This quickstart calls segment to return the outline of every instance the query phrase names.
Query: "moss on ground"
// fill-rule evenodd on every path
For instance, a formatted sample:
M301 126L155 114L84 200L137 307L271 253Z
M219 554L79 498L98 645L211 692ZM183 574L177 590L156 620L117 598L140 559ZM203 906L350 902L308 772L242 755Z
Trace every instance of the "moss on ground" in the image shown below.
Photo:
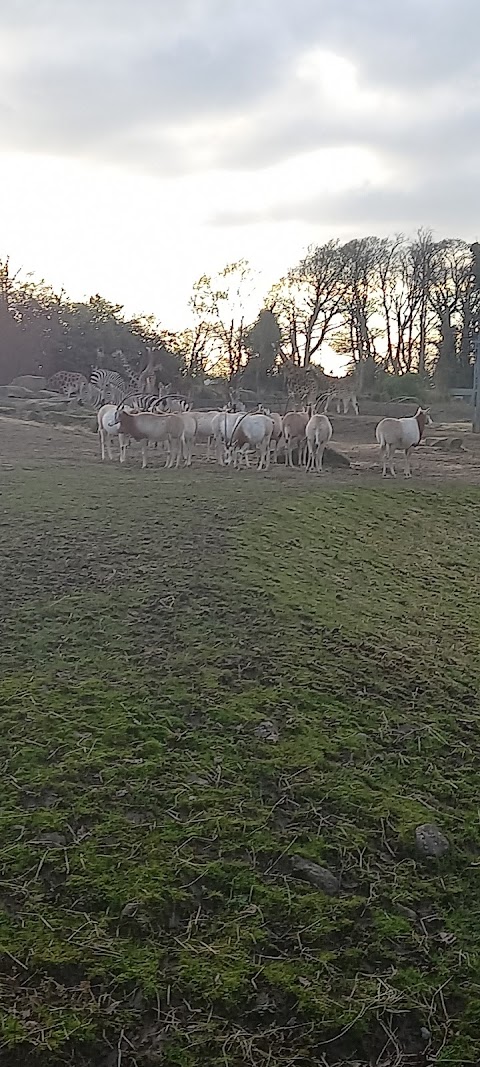
M480 494L470 489L420 492L409 486L325 489L320 483L211 472L126 471L95 467L8 473L2 490L1 653L2 661L0 947L2 995L0 1063L16 1064L192 1065L388 1063L477 1063L480 1057L479 744L478 738L480 602L477 577ZM341 878L340 894L330 898L295 876L293 854L316 861ZM436 821L452 845L441 861L420 861L415 851L415 827ZM254 731L263 720L275 721L279 742L261 741Z

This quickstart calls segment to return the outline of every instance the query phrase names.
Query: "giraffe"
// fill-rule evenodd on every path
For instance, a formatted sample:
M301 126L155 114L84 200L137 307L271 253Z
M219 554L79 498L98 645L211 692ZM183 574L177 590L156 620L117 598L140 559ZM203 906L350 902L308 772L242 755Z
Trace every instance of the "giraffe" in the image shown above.
M326 377L320 367L310 365L301 368L290 361L284 367L284 373L288 397L287 404L293 403L295 409L299 406L304 410L311 404L315 403L320 391L325 388Z
M147 364L143 371L140 373L138 378L139 384L143 385L145 393L154 393L158 392L160 396L164 388L163 384L159 382L159 387L157 391L156 373L156 369L154 357L154 350L151 348L147 348L148 358Z
M69 399L73 396L81 398L88 385L86 377L79 373L67 371L58 371L47 380L47 389L65 395Z
M351 407L356 415L359 415L358 397L358 385L353 376L347 376L340 379L333 379L327 395L323 411L327 414L331 400L336 402L337 413L339 414L343 405L343 414L346 415Z
M170 386L166 386L161 382L157 383L156 374L158 367L155 363L155 353L153 348L147 348L148 357L148 361L146 366L138 375L134 373L128 360L122 350L117 350L111 354L111 358L116 359L121 363L124 374L132 390L140 394L154 394L162 397L164 392L169 390Z
M145 371L139 374L135 374L127 358L121 349L113 351L110 358L120 362L129 387L129 391L133 391L140 394L146 393L150 391L147 387L147 382L151 383L152 377L151 373L146 376L149 369L148 365ZM155 376L153 372L153 383L154 387L151 391L156 393L155 384Z

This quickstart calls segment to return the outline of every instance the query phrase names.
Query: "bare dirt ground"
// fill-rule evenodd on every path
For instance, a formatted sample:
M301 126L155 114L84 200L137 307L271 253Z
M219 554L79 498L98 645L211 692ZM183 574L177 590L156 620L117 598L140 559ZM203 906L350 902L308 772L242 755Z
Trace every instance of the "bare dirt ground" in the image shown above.
M471 433L471 423L444 421L428 428L424 440L413 456L412 465L414 476L430 481L460 480L472 484L480 484L480 438ZM337 418L334 427L334 446L349 458L355 472L367 475L380 472L379 451L375 439L375 427L379 418L370 416L360 416L356 418ZM403 457L397 452L395 462L397 474L403 473Z
M52 426L0 416L0 470L45 468L54 465L87 465L100 462L97 436L88 429ZM472 434L470 421L455 421L451 417L428 428L424 441L414 454L412 466L415 481L430 482L455 481L475 485L480 485L480 438ZM379 417L377 413L355 417L333 416L331 420L334 428L333 447L350 459L351 469L327 469L324 476L326 482L361 480L367 482L378 478L380 471L378 447L375 442L375 428ZM287 471L282 464L271 470L269 476L283 481L307 477L303 471ZM206 465L205 450L200 448L193 462L205 469ZM140 452L135 448L129 455L128 466L138 466ZM403 470L402 456L397 452L396 461L397 474L401 475ZM160 465L164 460L152 453L151 466Z

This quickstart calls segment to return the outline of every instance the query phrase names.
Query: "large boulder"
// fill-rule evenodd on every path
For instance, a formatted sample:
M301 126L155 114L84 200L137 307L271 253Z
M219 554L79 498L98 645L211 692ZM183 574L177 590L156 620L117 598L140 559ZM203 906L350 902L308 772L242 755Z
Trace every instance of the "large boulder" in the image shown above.
M351 468L351 463L347 456L337 451L331 447L327 446L324 455L324 464L326 467L343 468ZM286 455L284 450L282 450L277 457L277 462L280 464L285 464L286 460ZM293 452L294 465L298 465L298 450L294 449Z
M29 389L24 386L17 386L9 385L5 387L6 391L6 396L13 399L35 399L36 395L35 392Z
M16 387L18 386L23 387L35 393L45 389L47 384L47 380L44 376L26 375L15 377L10 383L10 387Z

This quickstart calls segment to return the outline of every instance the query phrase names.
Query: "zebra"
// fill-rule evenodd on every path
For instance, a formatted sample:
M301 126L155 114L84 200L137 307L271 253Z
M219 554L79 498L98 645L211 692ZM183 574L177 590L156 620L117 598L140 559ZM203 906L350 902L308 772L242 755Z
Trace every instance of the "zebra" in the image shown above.
M127 391L118 407L124 408L128 408L133 411L140 412L151 412L155 410L155 405L159 403L159 396L154 394L134 393L128 393Z
M124 396L124 390L118 390L113 386L107 386L104 392L91 382L88 382L83 391L82 399L83 403L97 411L98 411L106 404L112 404L117 406L122 403Z
M186 412L191 409L191 405L185 398L178 394L169 394L161 397L153 394L127 394L123 399L120 406L129 408L138 411L149 412L159 414L167 412Z
M95 367L90 376L90 384L100 395L104 403L112 403L119 404L123 399L127 392L127 386L123 378L116 372L102 368Z
M100 393L103 398L103 402L109 402L129 407L138 411L150 411L154 413L171 412L185 412L191 410L191 405L184 395L176 393L163 393L164 385L160 394L146 393L141 390L141 381L132 372L128 361L120 349L112 356L118 356L126 373L133 390L129 392L127 384L120 374L114 371L96 367L90 377L90 382Z
M90 376L90 382L101 389L105 385L113 385L118 388L123 389L126 393L126 384L121 375L114 371L99 367L95 367Z
M156 407L157 413L166 412L172 412L179 413L191 411L192 405L183 394L164 394L159 397Z

